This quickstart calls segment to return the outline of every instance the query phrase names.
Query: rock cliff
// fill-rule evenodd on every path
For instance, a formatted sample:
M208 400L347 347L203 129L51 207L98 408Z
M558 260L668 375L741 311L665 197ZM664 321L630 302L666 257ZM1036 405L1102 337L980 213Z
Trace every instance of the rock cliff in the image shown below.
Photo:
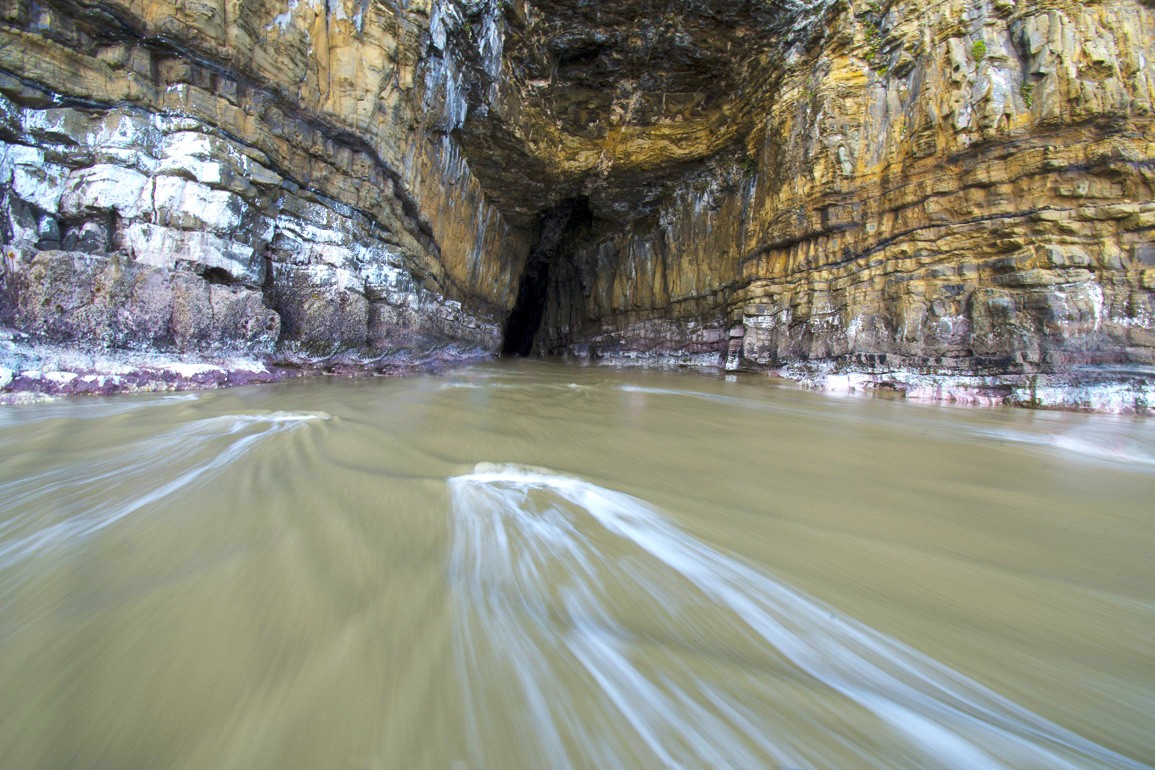
M1155 6L1139 0L937 0L635 0L614 4L560 0L215 0L8 0L0 29L0 177L5 255L0 311L12 349L39 341L74 351L136 350L212 360L241 356L269 364L373 368L527 351L615 363L664 363L778 372L830 388L891 388L917 396L1145 411L1155 372Z
M5 255L0 322L36 341L62 344L65 349L150 351L194 358L246 357L274 363L378 368L491 354L499 348L501 322L527 248L526 235L509 227L485 197L444 125L438 123L422 78L429 76L430 9L378 3L221 2L5 3L0 39L0 167Z

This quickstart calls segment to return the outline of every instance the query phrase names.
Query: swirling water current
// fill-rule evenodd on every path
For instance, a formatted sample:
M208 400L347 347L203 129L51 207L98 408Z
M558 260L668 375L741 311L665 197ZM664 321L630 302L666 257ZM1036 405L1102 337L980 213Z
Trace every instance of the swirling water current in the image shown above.
M445 768L449 770L564 768L1023 768L1155 768L1155 423L1141 419L1009 410L957 409L806 393L759 377L576 368L540 362L503 362L438 376L364 380L325 379L215 392L70 401L0 409L0 768Z

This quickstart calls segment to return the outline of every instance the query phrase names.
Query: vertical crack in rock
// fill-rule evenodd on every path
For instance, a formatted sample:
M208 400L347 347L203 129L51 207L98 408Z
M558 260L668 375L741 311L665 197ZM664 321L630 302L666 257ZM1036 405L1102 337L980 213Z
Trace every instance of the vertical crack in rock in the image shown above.
M552 270L566 253L567 241L575 226L585 221L589 217L588 201L584 199L569 199L548 210L540 216L540 238L530 253L520 280L516 302L505 324L502 349L502 355L526 356L531 353L545 314Z

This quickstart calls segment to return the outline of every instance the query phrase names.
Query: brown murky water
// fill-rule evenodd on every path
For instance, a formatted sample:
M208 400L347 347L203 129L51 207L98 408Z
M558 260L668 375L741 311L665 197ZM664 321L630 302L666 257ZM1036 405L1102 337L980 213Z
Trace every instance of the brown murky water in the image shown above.
M1097 416L936 408L878 400L834 399L749 378L581 369L522 361L437 377L296 383L202 394L68 402L0 410L0 766L7 768L444 768L452 770L539 768L1137 768L1155 765L1155 423Z

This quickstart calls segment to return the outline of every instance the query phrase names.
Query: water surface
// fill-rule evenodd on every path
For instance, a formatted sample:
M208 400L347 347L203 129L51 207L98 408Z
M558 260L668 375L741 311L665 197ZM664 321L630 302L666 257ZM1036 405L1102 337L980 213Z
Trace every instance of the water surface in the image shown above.
M866 399L833 399L752 377L585 369L516 361L436 377L298 382L209 393L62 402L0 410L0 765L23 768L433 768L495 770L526 768L1137 768L1155 765L1155 426L1144 420L1016 410L963 410Z

